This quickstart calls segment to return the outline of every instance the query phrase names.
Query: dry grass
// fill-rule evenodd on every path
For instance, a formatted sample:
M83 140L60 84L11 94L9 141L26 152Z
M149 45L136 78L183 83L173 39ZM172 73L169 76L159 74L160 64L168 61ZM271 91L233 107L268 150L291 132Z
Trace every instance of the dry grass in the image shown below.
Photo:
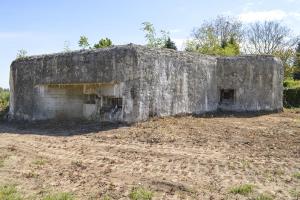
M247 199L266 200L298 199L300 184L298 176L300 159L300 111L295 109L276 114L257 116L252 115L201 117L172 117L152 120L127 127L103 127L102 132L92 125L71 125L59 123L54 124L14 125L0 123L0 156L2 163L0 170L0 185L16 183L19 192L26 198L41 199L55 191L65 191L72 195L73 199L87 200L96 199L127 199L134 193L132 188L138 185L142 186L153 193L153 199L228 199L243 200ZM231 187L243 185L243 183L250 183L256 186L249 191L247 187L230 192Z

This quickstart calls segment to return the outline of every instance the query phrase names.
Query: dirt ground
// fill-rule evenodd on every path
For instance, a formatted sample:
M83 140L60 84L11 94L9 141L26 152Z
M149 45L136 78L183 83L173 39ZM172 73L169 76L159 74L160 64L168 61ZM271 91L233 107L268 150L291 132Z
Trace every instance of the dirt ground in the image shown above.
M221 199L257 199L258 194L267 194L277 200L294 199L300 198L300 179L294 175L300 172L300 111L294 110L277 114L259 115L225 115L194 117L190 116L182 117L170 117L152 120L128 126L95 125L97 124L71 122L67 123L51 122L53 123L18 124L0 123L0 158L3 162L0 166L0 185L7 184L16 184L18 190L26 197L40 197L51 192L70 192L78 199L100 199L107 195L114 199L127 199L132 187L140 186L153 191L154 195L153 199L202 199L206 200ZM254 191L248 195L234 194L230 192L231 188L247 183L254 186Z

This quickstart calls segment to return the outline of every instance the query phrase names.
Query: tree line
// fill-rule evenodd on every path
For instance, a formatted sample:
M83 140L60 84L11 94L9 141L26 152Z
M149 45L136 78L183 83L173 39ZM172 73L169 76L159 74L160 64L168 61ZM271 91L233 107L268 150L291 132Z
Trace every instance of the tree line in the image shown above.
M300 72L300 36L294 36L290 28L280 22L274 21L257 22L250 24L244 24L236 18L223 16L219 16L216 18L208 21L204 21L199 27L193 29L191 33L191 38L186 41L184 51L191 52L195 52L208 55L229 56L234 56L246 54L273 55L280 58L283 63L286 77L291 77L293 73ZM171 40L169 31L161 30L157 33L157 32L153 24L149 22L143 22L141 30L144 32L147 46L153 48L165 48L177 50L175 42ZM109 47L113 45L112 40L106 37L101 39L95 44L90 44L87 36L83 35L79 37L78 45L80 49L93 49ZM27 57L27 51L22 49L17 53L17 58ZM65 42L64 51L70 51L69 44Z
M227 56L236 56L246 54L269 55L273 55L281 59L283 63L285 71L285 78L291 77L293 73L300 72L300 36L294 36L290 28L279 22L275 21L256 22L251 24L244 24L238 20L232 17L218 16L217 18L212 20L203 22L198 28L194 28L191 33L191 38L185 42L185 51L191 52L195 52L208 55ZM162 37L155 38L153 25L149 23L143 23L145 34L149 47L161 47L166 48L161 41L166 41L165 31L162 31Z
M294 36L290 28L280 22L274 21L257 22L250 24L244 24L236 18L224 16L219 16L216 18L208 21L204 21L198 28L194 28L191 33L191 39L186 41L184 51L191 52L196 52L201 54L223 56L236 56L246 54L273 55L281 59L283 63L285 71L285 77L291 77L293 73L300 72L300 36ZM148 47L155 48L165 48L177 50L175 42L171 40L169 31L161 30L157 33L157 32L153 24L149 22L143 22L141 30L144 32ZM90 45L86 36L81 36L78 43L79 47L83 49L92 48L104 48L112 45L112 41L108 38L104 38L92 46Z

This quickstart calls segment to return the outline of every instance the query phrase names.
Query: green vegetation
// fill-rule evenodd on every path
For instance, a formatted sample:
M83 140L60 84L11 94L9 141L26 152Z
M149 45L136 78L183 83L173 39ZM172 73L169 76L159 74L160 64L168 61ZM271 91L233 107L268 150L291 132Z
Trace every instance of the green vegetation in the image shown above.
M286 78L288 79L285 79L283 85L285 89L284 92L284 106L288 108L295 107L300 107L300 81L298 80L294 80L290 78Z
M145 37L147 41L147 46L153 48L167 48L177 50L177 48L175 44L170 38L170 34L169 32L164 30L160 30L161 35L159 36L157 36L157 34L153 24L149 22L146 22L142 23L143 28L142 29L145 33Z
M150 191L144 188L140 187L134 187L131 192L130 191L129 198L132 200L151 200L153 196L153 192Z
M17 190L15 185L3 185L1 186L0 187L0 200L24 200L25 198L21 196L21 195ZM41 198L38 198L32 197L29 199L33 199L50 200L73 200L75 199L73 195L69 193L65 193L63 192L61 193L49 194Z
M103 48L107 47L112 46L112 41L108 38L104 38L106 39L102 38L99 42L94 45L94 48L97 48L95 49L99 48Z
M97 49L100 48L104 48L109 47L113 45L112 40L108 38L102 38L99 42L93 45L93 48ZM91 45L89 44L88 39L86 36L80 36L80 38L78 42L78 46L83 49L88 49L86 48L92 49Z
M177 50L177 48L175 44L170 38L169 36L167 40L165 43L164 48L173 49L173 50Z
M186 51L193 52L197 52L203 54L214 55L231 56L240 55L240 44L242 37L243 33L242 28L242 23L235 19L228 17L220 16L215 19L211 21L205 22L199 27L201 28L194 29L192 34L193 38L187 42L186 47Z
M72 194L68 193L57 193L55 194L51 194L46 196L41 199L43 200L74 200L74 198Z
M300 87L297 88L289 89L284 90L284 100L283 102L285 107L288 108L296 107L300 107Z
M231 56L240 55L241 53L246 54L272 55L280 58L284 66L284 72L285 78L292 77L295 72L300 71L300 38L293 35L290 29L280 22L272 21L258 22L251 24L244 24L234 18L222 16L220 16L215 19L202 23L200 27L193 30L191 39L186 42L186 51L210 55Z
M300 88L300 80L294 80L290 78L286 78L288 79L285 79L283 84L285 88L292 89L296 88Z
M237 186L230 189L230 193L236 194L247 195L253 192L254 186L249 184L245 184L243 185Z
M4 89L0 87L0 119L8 112L9 100L9 91L8 89Z
M289 191L290 195L298 200L300 197L300 190L292 189L294 190L291 190Z
M298 173L294 173L293 176L294 177L297 179L300 179L300 172L296 172Z
M28 53L26 50L22 49L20 50L18 50L17 54L16 59L19 59L26 58Z
M80 36L79 42L78 43L79 47L83 48L84 49L91 47L90 46L89 41L88 43L88 38L85 36Z
M0 200L21 200L21 196L18 192L15 186L13 185L2 185L4 186L0 186Z

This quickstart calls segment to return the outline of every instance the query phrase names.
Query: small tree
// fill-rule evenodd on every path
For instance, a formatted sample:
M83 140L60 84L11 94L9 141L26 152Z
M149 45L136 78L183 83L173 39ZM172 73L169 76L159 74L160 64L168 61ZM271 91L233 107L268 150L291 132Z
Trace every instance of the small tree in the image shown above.
M99 42L94 45L94 48L97 48L95 49L99 48L103 48L107 47L112 46L112 41L108 38L104 38L106 39L102 38Z
M147 46L153 48L164 48L167 41L169 37L169 32L162 30L160 31L161 35L162 36L158 37L156 35L156 31L152 23L148 22L143 22L145 23L142 23L143 28L142 29L145 33L145 37L147 41Z
M165 48L177 50L177 48L175 44L170 38L169 36L167 40L165 43L164 49Z
M156 32L154 27L152 23L148 22L144 22L143 24L142 22L143 27L142 29L145 33L145 37L147 41L147 46L150 47L156 47L157 45L156 36Z
M81 47L83 49L89 48L90 46L89 41L88 43L88 38L85 36L80 36L80 38L78 42L79 47Z
M21 50L18 50L16 57L18 59L27 57L27 51L23 49L19 49Z

